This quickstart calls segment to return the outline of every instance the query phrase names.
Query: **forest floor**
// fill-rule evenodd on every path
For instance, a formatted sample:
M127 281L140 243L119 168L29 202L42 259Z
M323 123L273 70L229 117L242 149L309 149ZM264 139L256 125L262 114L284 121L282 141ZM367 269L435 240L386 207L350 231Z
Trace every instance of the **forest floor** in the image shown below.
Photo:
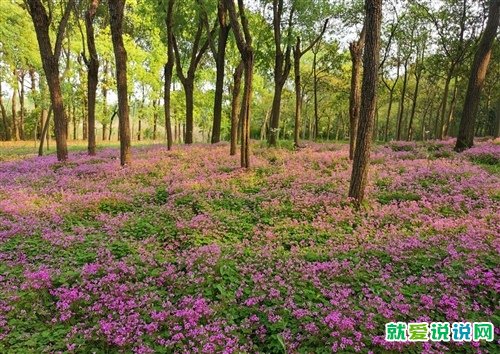
M104 148L93 158L74 151L67 163L58 163L54 156L15 158L27 150L4 150L0 164L0 353L82 352L188 353L243 352L394 352L422 353L495 352L499 343L389 343L384 340L384 324L393 321L489 321L499 325L498 304L500 269L500 145L484 142L460 156L452 151L452 142L396 143L376 147L372 157L367 203L358 212L346 198L350 171L346 145L313 144L299 151L254 147L250 171L238 169L239 156L228 156L228 145L179 147L170 152L160 145L134 148L133 165L120 169L117 148Z

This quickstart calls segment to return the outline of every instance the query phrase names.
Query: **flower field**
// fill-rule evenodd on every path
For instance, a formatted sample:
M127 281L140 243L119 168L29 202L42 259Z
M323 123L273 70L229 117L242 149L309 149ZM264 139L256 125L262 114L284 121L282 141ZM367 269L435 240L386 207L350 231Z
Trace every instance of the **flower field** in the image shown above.
M136 147L132 166L120 169L117 149L102 149L95 158L73 152L68 163L59 164L54 156L0 161L0 352L151 353L355 353L498 353L498 341L465 343L392 343L384 341L384 324L393 321L492 321L499 336L500 248L500 146L485 142L461 155L453 153L451 142L397 143L377 147L372 156L367 204L357 211L346 198L351 170L346 145L314 144L298 151L254 148L251 171L241 170L238 157L228 156L228 145L178 147L169 152L163 146Z

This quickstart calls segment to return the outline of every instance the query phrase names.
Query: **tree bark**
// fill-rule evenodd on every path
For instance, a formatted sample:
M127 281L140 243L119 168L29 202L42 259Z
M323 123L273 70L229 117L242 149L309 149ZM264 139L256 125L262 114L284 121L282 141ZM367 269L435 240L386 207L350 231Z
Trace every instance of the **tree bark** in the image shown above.
M326 19L322 29L318 36L309 44L309 46L302 50L301 45L301 40L300 36L297 36L295 46L293 50L294 63L295 85L295 109L294 132L294 146L299 148L300 126L301 122L302 102L302 89L300 69L300 63L302 56L308 52L320 41L324 34L328 25L329 20Z
M245 11L243 0L238 0L239 20L233 0L224 0L229 13L230 21L243 64L245 77L242 104L240 112L240 118L242 125L240 163L242 168L250 168L250 128L251 106L253 77L254 55L252 44L252 38L250 34L248 20Z
M87 85L88 125L88 153L91 157L96 154L95 118L96 102L96 95L98 80L99 60L95 44L95 38L93 24L96 12L99 5L99 0L92 0L85 14L85 20L87 44L89 55L88 61L85 57L85 64L86 62L88 80Z
M317 56L319 49L318 47L317 50L313 50L313 88L314 110L314 131L313 138L315 141L318 137L319 131L319 124L318 101L318 87L317 64Z
M461 118L455 150L460 152L473 146L474 130L479 104L481 92L483 87L489 63L491 58L492 48L496 35L500 17L500 1L496 0L490 0L487 24L475 55L473 64L470 75L464 104L463 113Z
M63 38L75 0L68 0L65 7L62 18L58 26L54 50L52 48L49 32L50 32L51 20L47 14L44 6L40 0L26 0L34 25L41 56L43 66L49 89L54 117L57 157L59 161L64 161L68 158L67 141L67 121L65 115L62 93L60 85L59 70L59 60L61 52Z
M47 141L47 150L48 148L49 141L48 132L50 124L50 117L52 113L52 107L50 107L48 111L45 109L42 110L42 122L43 126L40 141L38 153L38 156L43 156L43 145L46 139Z
M413 123L415 115L418 96L419 90L420 81L423 71L422 64L425 57L425 48L423 48L420 54L417 49L417 57L415 61L415 86L413 94L413 99L410 117L408 128L407 138L408 141L412 140L413 132ZM422 61L422 62L419 62L419 54Z
M404 66L403 85L400 99L398 115L397 129L397 133L396 140L401 140L401 135L403 128L403 120L405 99L408 79L408 63L409 57L405 58Z
M25 140L24 130L25 102L25 78L26 74L24 70L20 70L19 75L20 82L19 99L20 108L19 117L19 123L18 127L19 133L19 137L21 141Z
M171 119L171 88L173 72L173 68L175 63L173 37L173 16L175 0L169 0L167 7L166 25L167 35L167 61L164 67L164 74L165 78L164 87L164 106L166 139L167 143L167 149L171 150L173 145Z
M232 156L236 154L236 150L238 137L238 126L240 110L241 81L244 69L244 65L242 61L241 61L235 70L233 77L232 97L231 108L231 126L230 149L230 155Z
M204 54L209 46L209 39L210 35L208 35L203 45L200 45L203 32L203 20L200 15L198 21L198 25L192 48L191 48L189 65L186 76L183 72L180 54L175 35L173 38L173 47L175 55L177 76L178 76L184 88L186 102L186 122L184 140L185 144L192 144L193 140L194 120L193 122L194 99L193 97L194 93L194 83L196 70Z
M294 11L294 4L290 10L287 27L287 43L285 46L285 51L283 51L282 44L281 22L284 9L284 0L273 0L273 27L275 50L274 73L274 94L272 107L268 142L270 146L276 146L279 135L279 125L281 109L281 100L283 88L289 74L291 67L291 53L292 47L290 39L291 39L292 23Z
M214 115L211 139L211 143L218 143L220 140L222 116L222 105L224 89L225 59L227 42L230 30L230 25L227 18L227 10L224 4L224 0L218 0L218 16L219 26L218 47L216 53L214 53L214 57L216 64L216 82L214 102Z
M361 90L360 86L361 64L366 35L366 24L364 24L358 41L350 43L349 47L351 58L352 67L351 72L351 85L349 102L350 130L349 159L352 160L354 156L354 152L356 143L357 132L360 110Z
M0 82L0 110L2 115L3 129L4 129L3 133L4 140L7 141L11 139L11 135L9 129L9 124L7 118L7 113L4 105L3 102L2 95L3 97L1 81Z
M18 92L17 77L15 77L15 84L13 88L12 101L11 105L12 117L12 132L13 140L15 141L19 141L20 139L18 124L17 119L17 100Z
M353 165L349 193L349 197L353 198L358 207L363 202L368 175L368 169L370 161L370 153L376 106L376 101L378 80L380 42L380 37L382 17L382 0L365 0L365 12L366 40L363 58L363 72L361 104L359 122L357 131L356 146L353 161Z
M127 54L124 46L122 34L123 32L123 20L125 0L109 0L109 5L111 32L116 64L116 76L118 96L119 133L120 135L120 156L121 166L126 165L131 163L130 131L128 98L127 83Z

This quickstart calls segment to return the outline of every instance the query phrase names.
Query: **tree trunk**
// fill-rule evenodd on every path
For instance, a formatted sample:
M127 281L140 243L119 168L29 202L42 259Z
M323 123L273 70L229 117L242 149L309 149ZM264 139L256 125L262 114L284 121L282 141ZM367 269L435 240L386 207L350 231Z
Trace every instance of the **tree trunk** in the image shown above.
M403 84L399 107L397 127L397 134L396 139L397 141L401 140L401 134L403 127L403 122L404 108L406 91L408 78L408 57L407 57L404 63L404 69Z
M14 141L19 141L20 139L18 124L17 119L17 103L18 89L16 84L13 89L12 100L11 108L12 110L12 129L13 127L12 135L14 139ZM17 83L17 77L16 79L15 78L16 82Z
M230 26L227 20L227 11L224 5L224 0L218 0L218 9L219 31L217 52L215 56L216 68L216 82L214 102L214 114L212 132L211 143L218 143L220 140L222 116L222 105L224 89L225 59L227 42L230 30Z
M192 144L193 142L194 118L193 113L194 115L194 75L192 79L188 77L184 84L186 111L186 129L184 138L185 144Z
M85 60L88 72L87 73L88 80L87 84L88 108L88 153L91 157L96 154L95 118L96 102L96 95L98 80L99 60L95 44L95 38L94 34L93 23L97 9L99 5L99 0L92 0L85 14L85 20L87 44L89 52L89 59Z
M119 129L120 139L120 158L122 166L131 163L130 133L129 114L127 83L127 54L123 42L122 34L125 0L109 0L109 6L111 30L113 46L116 64L116 76L118 96Z
M156 141L157 135L157 130L158 114L156 109L158 104L156 100L157 99L153 100L153 133L152 135L153 141Z
M353 198L358 207L363 202L368 176L368 169L370 161L370 152L372 140L372 133L374 122L378 81L380 42L380 38L382 15L382 0L365 0L365 12L366 40L363 58L363 74L361 104L359 122L357 131L356 146L354 155L352 172L349 193L349 197Z
M300 126L301 122L302 101L300 65L301 56L302 56L301 50L301 46L300 37L297 37L296 45L294 52L294 56L295 90L295 110L294 133L294 146L299 147Z
M282 47L282 39L283 41L281 30L283 10L284 10L284 0L273 0L273 33L275 49L274 72L274 92L271 116L268 142L270 146L276 146L279 135L279 126L281 110L281 100L283 88L289 74L291 67L291 45L290 41L294 8L293 4L289 14L287 29L287 40L284 53Z
M474 130L479 104L480 96L484 83L492 51L492 47L497 33L497 29L499 25L500 11L500 1L496 0L490 0L487 24L475 55L474 60L469 79L464 105L462 117L460 123L459 130L455 150L460 152L473 146Z
M444 129L444 135L445 137L449 136L450 128L452 124L453 118L453 113L455 109L457 94L457 84L458 76L455 76L453 92L452 98L448 112L446 122Z
M25 140L24 130L25 102L25 74L24 70L20 70L20 81L19 100L20 108L19 121L19 125L18 127L20 140Z
M269 146L276 146L279 138L279 125L281 105L281 100L283 85L278 82L279 78L275 79L273 102L272 105L269 132ZM277 75L275 72L275 77Z
M360 86L361 64L366 35L366 30L365 28L366 24L364 24L358 41L350 43L349 47L351 58L352 67L351 70L351 83L349 103L350 127L350 132L349 136L350 140L349 151L349 159L352 160L354 156L354 152L356 144L357 130L359 118L360 110L361 90Z
M3 127L4 131L3 132L3 136L5 141L9 141L11 138L10 130L9 124L7 118L7 114L3 101L2 96L3 98L2 87L2 83L0 80L0 109L2 116Z
M230 155L232 156L236 154L236 149L238 137L238 126L240 110L241 79L243 74L244 69L244 65L242 61L241 61L235 70L233 77L232 99L231 106L231 126L230 149Z
M253 76L254 54L252 46L252 39L249 28L248 19L245 14L245 10L243 0L238 0L239 16L239 20L233 0L224 0L229 13L230 21L234 34L237 46L244 64L244 72L245 76L243 96L240 114L240 119L242 127L241 144L241 154L240 159L241 167L246 168L250 168L250 124L251 108L252 92Z
M445 81L445 85L441 104L440 119L439 129L438 134L436 138L440 140L442 140L444 137L445 122L445 118L447 110L447 103L449 91L449 87L452 77L454 70L453 68L449 68L451 69L449 70Z
M50 117L52 113L52 107L50 107L48 111L45 109L42 110L42 124L43 126L40 141L38 153L38 156L43 156L43 145L46 139L47 141L47 149L48 151L49 143L49 134L48 134L50 123Z
M313 139L315 140L318 138L319 126L318 101L318 87L317 66L317 51L313 51L313 87L314 109L314 130Z
M393 90L390 91L388 110L386 120L384 135L384 141L387 142L388 140L388 130L390 118L391 110L392 110L393 94Z
M172 149L173 142L172 138L171 105L171 88L173 72L173 68L175 63L173 37L173 16L175 0L169 0L167 7L167 15L165 20L167 33L167 61L164 67L164 74L165 78L164 87L164 104L165 126L165 132L168 150Z
M416 79L414 92L413 95L413 99L411 111L410 118L408 126L408 134L407 132L408 141L412 140L413 130L413 123L416 110L416 107L418 95L420 80L421 75L417 74L415 78Z
M57 157L59 161L64 161L68 158L67 141L67 121L65 115L63 100L60 84L59 71L59 61L63 39L66 28L75 0L68 0L61 20L58 27L54 49L52 50L50 35L49 35L51 23L49 17L46 12L41 0L26 0L34 25L41 56L43 66L51 97L51 101L54 117Z

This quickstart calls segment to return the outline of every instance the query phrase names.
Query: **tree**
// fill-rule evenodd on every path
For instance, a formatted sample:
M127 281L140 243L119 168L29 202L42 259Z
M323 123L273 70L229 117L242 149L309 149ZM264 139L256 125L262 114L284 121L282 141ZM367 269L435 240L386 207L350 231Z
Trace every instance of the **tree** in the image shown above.
M352 67L351 78L351 88L349 102L350 132L349 159L353 160L354 151L356 144L357 128L359 120L360 109L361 91L360 87L361 63L366 34L366 24L364 24L358 40L350 43L349 48L351 56Z
M250 125L251 109L252 89L253 77L254 55L252 44L252 38L249 30L248 19L245 10L243 0L238 0L239 20L233 0L224 0L229 13L231 27L233 31L238 49L240 53L244 68L245 81L242 102L240 112L240 119L242 128L241 141L241 155L240 157L241 167L250 168Z
M179 45L178 36L173 35L173 46L175 54L177 75L184 89L186 104L186 123L185 144L193 144L194 117L193 115L194 107L194 86L196 70L209 46L209 41L210 33L207 33L205 39L203 39L204 29L205 28L203 16L200 9L196 10L197 22L197 27L193 42L185 45L182 51ZM189 57L187 73L184 75L182 62L183 60L182 55L183 50Z
M125 4L125 0L109 0L110 23L113 47L115 56L118 99L119 132L120 142L120 161L122 166L126 165L131 163L131 155L129 114L127 80L127 53L123 41L123 21Z
M231 107L231 120L230 143L230 154L231 156L236 154L236 148L238 137L238 126L240 111L240 103L241 83L241 79L243 74L244 68L244 64L241 60L235 70L233 76L232 94Z
M216 81L213 114L213 123L211 139L211 143L216 143L220 142L222 114L222 107L224 83L225 63L226 47L230 30L230 24L227 17L227 10L224 4L224 0L218 0L218 7L217 14L219 26L217 45L216 49L212 42L212 51L216 65ZM208 27L208 20L206 23Z
M59 74L59 61L65 32L73 5L76 0L67 0L63 14L58 26L54 48L52 48L50 33L50 29L53 16L51 8L48 15L41 0L26 0L34 25L41 56L43 67L49 88L54 118L57 156L59 161L64 161L68 158L67 141L67 121L65 113Z
M478 111L479 102L482 89L484 85L486 75L491 56L493 43L497 33L497 29L499 25L500 13L500 1L496 0L490 0L487 24L484 31L475 55L474 60L470 74L462 116L460 123L459 132L455 146L455 150L460 152L473 146L474 132L476 118Z
M86 57L85 52L83 54L84 61L87 67L87 85L88 129L88 153L92 156L96 154L95 118L96 102L96 95L98 80L99 60L96 48L93 24L94 18L99 4L99 0L93 0L89 3L89 7L85 14L85 22L87 45L89 53L89 58Z
M167 37L167 61L164 67L164 103L165 125L167 145L168 150L171 150L173 144L171 120L171 89L173 70L175 64L174 43L174 25L173 20L175 0L169 0L167 4L167 11L165 21Z
M283 87L288 77L291 67L291 55L292 45L291 40L293 19L295 8L295 2L289 4L287 25L286 28L286 37L283 41L282 28L282 20L285 9L284 0L273 0L273 28L275 49L274 72L274 95L271 116L271 121L268 140L269 146L276 146L279 130L279 126L281 107L281 100Z
M368 169L370 161L370 152L373 134L374 121L376 108L376 101L378 81L380 38L382 15L382 0L365 0L365 28L366 32L365 45L363 59L363 72L360 114L353 163L349 193L349 197L353 198L357 206L363 202L368 175Z
M301 36L297 35L296 41L295 45L293 49L294 65L295 81L294 79L295 87L295 110L294 133L294 143L295 147L299 147L299 140L301 119L302 103L301 80L300 67L300 63L302 56L311 50L320 40L323 36L326 30L328 23L328 19L326 19L322 28L320 32L317 37L312 40L306 48L302 49L301 46Z

